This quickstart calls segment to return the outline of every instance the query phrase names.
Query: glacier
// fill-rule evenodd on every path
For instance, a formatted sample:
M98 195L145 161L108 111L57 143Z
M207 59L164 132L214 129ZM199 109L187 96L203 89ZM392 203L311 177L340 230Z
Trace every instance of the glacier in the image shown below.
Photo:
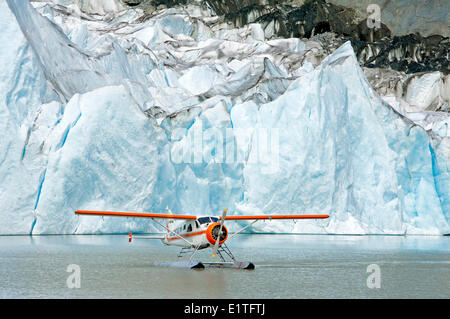
M8 0L0 3L1 44L0 55L4 70L0 76L0 203L0 234L91 234L159 231L156 225L147 220L75 216L76 209L152 212L164 212L167 208L182 214L217 215L226 207L231 214L328 213L330 219L295 223L274 221L254 224L249 230L256 232L341 234L419 234L436 235L450 233L450 118L448 113L423 111L408 102L429 103L436 89L432 75L423 79L430 89L419 96L409 95L407 102L392 96L381 96L371 87L348 42L322 59L316 42L297 39L268 39L258 23L235 29L220 22L209 9L190 6L183 10L173 8L156 11L147 19L139 9L126 9L116 1L99 2L67 1L59 3Z

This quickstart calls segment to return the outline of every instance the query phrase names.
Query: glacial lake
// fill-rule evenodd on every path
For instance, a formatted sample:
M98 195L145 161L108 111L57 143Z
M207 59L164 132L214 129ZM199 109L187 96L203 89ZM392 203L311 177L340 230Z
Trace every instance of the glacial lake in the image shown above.
M214 298L289 298L450 298L450 236L367 236L240 234L227 243L237 260L252 261L256 266L255 270L211 269L196 270L158 266L162 262L178 261L179 248L166 246L158 240L134 240L128 243L128 235L9 236L0 236L0 298ZM196 260L207 261L211 260L209 249L196 253ZM74 281L79 284L79 288L73 285Z

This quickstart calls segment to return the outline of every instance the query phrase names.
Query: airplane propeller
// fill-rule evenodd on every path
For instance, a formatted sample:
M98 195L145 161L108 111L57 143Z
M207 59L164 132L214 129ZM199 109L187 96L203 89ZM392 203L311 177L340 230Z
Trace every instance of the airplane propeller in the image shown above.
M220 227L218 232L214 247L213 246L213 250L212 257L215 258L217 253L220 241L220 239L222 232L223 225L225 221L225 218L227 213L227 209L224 209L220 223Z

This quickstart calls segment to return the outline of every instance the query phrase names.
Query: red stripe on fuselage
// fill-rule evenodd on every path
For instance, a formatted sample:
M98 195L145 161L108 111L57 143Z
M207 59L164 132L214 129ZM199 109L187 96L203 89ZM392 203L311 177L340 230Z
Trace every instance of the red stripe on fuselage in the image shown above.
M167 237L167 241L172 241L178 239L180 239L180 237L184 237L182 238L198 235L205 234L206 232L206 230L197 232L194 233L190 233L182 235L172 237L168 238Z

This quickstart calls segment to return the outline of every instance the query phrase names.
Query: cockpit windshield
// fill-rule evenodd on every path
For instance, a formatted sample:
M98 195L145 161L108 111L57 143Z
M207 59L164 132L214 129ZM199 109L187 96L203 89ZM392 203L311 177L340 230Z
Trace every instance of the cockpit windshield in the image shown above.
M218 222L219 219L216 217L200 217L199 216L198 221L200 224L204 224L212 222Z
M198 217L198 222L201 224L209 223L210 221L209 217L200 217L199 219Z

